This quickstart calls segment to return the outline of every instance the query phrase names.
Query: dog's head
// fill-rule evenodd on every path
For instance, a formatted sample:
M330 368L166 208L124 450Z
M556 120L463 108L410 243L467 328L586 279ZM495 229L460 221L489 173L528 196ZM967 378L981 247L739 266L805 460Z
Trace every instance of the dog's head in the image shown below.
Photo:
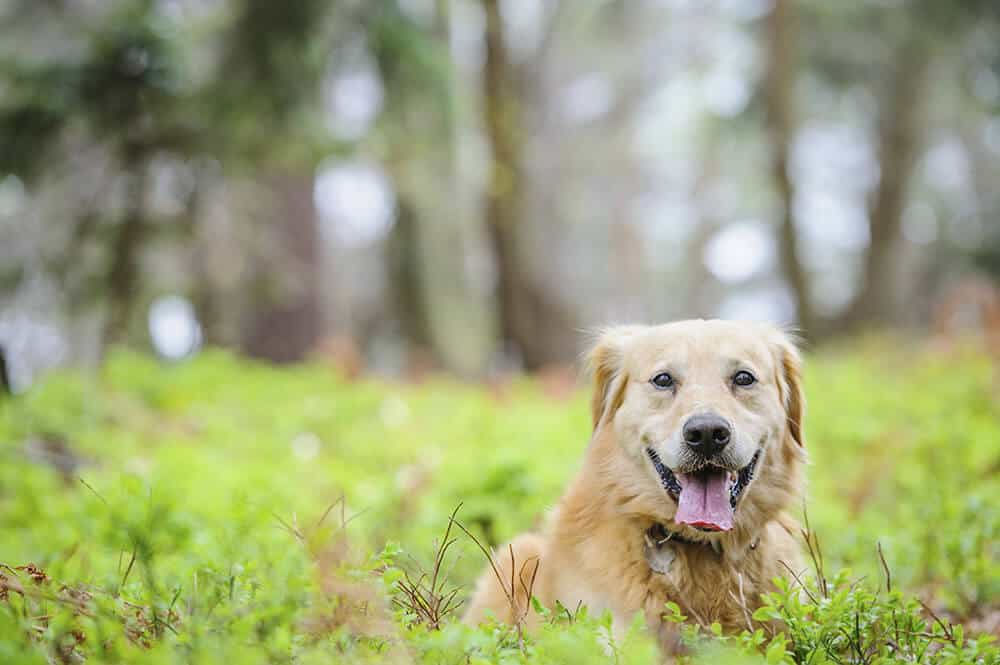
M797 493L799 468L803 455L802 421L804 406L797 349L786 334L774 327L748 322L689 320L658 326L630 326L611 328L602 334L589 356L595 380L592 406L595 435L613 433L619 453L613 470L639 510L691 532L729 531L740 524L749 528L783 508Z

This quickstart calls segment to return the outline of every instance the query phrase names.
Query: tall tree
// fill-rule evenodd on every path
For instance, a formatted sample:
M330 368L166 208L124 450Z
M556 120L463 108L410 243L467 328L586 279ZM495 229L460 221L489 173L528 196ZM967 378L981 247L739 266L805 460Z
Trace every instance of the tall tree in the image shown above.
M492 154L487 184L485 221L497 268L497 297L501 336L505 343L515 345L521 353L529 354L531 344L526 338L525 322L520 319L516 232L516 226L520 212L518 208L522 189L520 161L522 146L521 110L514 84L512 67L508 59L504 37L505 30L498 0L482 0L486 16L485 39L485 58L483 74L483 108L488 140ZM525 359L526 365L535 361Z
M892 319L891 295L895 286L890 268L901 236L900 230L907 189L922 138L921 113L925 101L924 86L931 58L931 50L909 17L898 25L889 63L869 63L869 69L877 73L868 79L873 86L885 81L879 103L877 149L880 178L868 209L868 233L870 242L863 256L859 286L846 310L833 320L817 315L808 268L804 260L794 211L795 185L789 169L789 156L795 138L796 116L794 93L798 46L796 42L797 19L793 0L776 0L766 21L767 67L764 83L764 99L771 152L772 179L781 203L779 242L782 269L795 300L799 324L805 336L815 339L847 330L855 330L870 323L885 323Z
M1000 5L986 0L963 0L953 3L917 0L902 7L845 7L791 0L776 0L766 22L767 69L764 82L764 98L772 157L772 180L783 205L779 236L783 272L796 301L800 322L807 336L814 338L860 329L870 324L883 325L900 320L892 302L899 289L895 268L903 239L901 230L908 189L926 132L925 111L934 92L927 82L935 57L948 41L974 24L993 23L1000 17ZM795 138L796 114L794 92L797 55L804 53L812 58L810 64L834 86L862 83L878 101L876 148L879 178L867 206L869 244L862 256L858 287L845 311L831 319L819 316L813 301L809 271L803 260L794 213L795 184L789 170L789 153ZM795 9L807 8L813 30L828 33L846 29L855 36L857 49L845 49L839 40L796 40L797 24ZM939 61L956 65L962 57Z
M864 258L859 290L843 321L852 327L873 323L887 323L892 316L892 293L897 286L892 278L891 267L900 238L900 230L907 188L922 141L922 110L925 105L925 85L930 59L930 46L911 34L896 50L888 86L879 117L878 150L880 177L869 212L869 229L870 243Z
M775 0L766 22L766 37L767 66L764 84L764 101L771 152L771 165L772 177L779 196L781 212L779 231L779 253L781 264L794 298L799 324L808 335L817 333L815 309L811 296L809 278L801 253L798 230L794 213L794 190L789 169L790 152L795 132L794 82L797 58L796 31L796 19L793 0Z
M461 247L456 245L458 219L447 213L452 207L439 205L441 200L453 202L453 157L455 121L453 80L447 49L450 41L448 3L438 0L435 4L431 31L419 28L394 0L380 0L369 5L365 20L365 32L385 91L383 107L375 133L384 150L382 163L393 183L397 211L384 256L389 276L391 311L385 313L394 321L409 365L435 364L452 367L447 341L438 332L435 316L454 301L455 294L450 292L461 281L456 274L461 268Z
M507 350L519 355L525 369L535 370L551 362L571 360L574 350L566 338L573 330L572 318L562 304L549 292L535 281L521 259L519 230L525 210L526 185L523 159L527 136L525 115L526 91L530 78L512 62L507 49L504 21L498 0L482 0L485 17L485 57L482 79L483 90L482 101L487 140L492 152L485 202L485 223L497 270L497 301L501 338ZM548 39L543 40L542 55L550 42L557 19L554 15L550 20Z
M78 144L104 155L123 183L121 213L112 213L101 199L67 221L74 229L53 272L75 278L64 280L71 303L86 298L81 287L95 285L106 294L105 339L116 343L127 340L132 327L136 302L142 295L143 278L139 255L154 228L147 205L148 167L157 154L186 151L194 144L195 124L185 121L179 112L188 92L181 83L176 49L156 26L157 16L151 2L122 3L105 13L100 26L75 27L73 8L54 9L43 19L64 28L71 24L84 47L71 58L54 58L43 64L30 60L3 63L2 71L8 91L0 110L0 170L21 174L31 187L41 179L43 166L59 154L62 139L72 132ZM108 247L98 262L84 260L94 239ZM79 270L79 264L101 263Z
M239 127L248 133L237 137L233 152L239 158L252 158L271 221L270 237L277 243L271 265L263 266L244 328L243 347L250 354L281 362L300 360L316 345L322 329L319 293L320 260L317 213L314 206L313 185L318 157L312 150L295 148L309 141L307 109L315 103L333 46L324 27L339 3L311 0L282 5L264 0L240 0L236 17L226 35L223 74L215 90L221 102L219 112L229 117L239 113L252 113L253 123ZM292 145L274 147L272 136L280 134ZM276 280L281 284L275 289L268 285Z

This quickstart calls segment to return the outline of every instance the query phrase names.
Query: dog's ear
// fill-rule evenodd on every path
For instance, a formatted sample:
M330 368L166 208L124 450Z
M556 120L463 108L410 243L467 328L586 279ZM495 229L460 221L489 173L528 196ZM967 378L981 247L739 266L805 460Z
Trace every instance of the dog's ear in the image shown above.
M623 365L624 347L626 342L638 330L638 326L619 326L606 329L600 332L596 341L587 355L587 364L594 382L591 406L593 427L595 432L601 422L611 416L621 404L624 399L624 390L627 382L627 378Z
M774 345L779 387L786 413L790 436L800 447L804 447L803 421L805 413L805 399L801 374L801 356L791 336L787 333L778 331Z

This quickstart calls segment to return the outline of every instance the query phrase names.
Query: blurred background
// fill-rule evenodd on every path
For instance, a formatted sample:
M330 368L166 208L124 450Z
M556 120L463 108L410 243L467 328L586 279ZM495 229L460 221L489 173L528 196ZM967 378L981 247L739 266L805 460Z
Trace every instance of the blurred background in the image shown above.
M713 0L295 0L0 0L0 344L9 390L22 391L50 366L98 363L111 345L128 345L180 360L211 344L281 363L321 356L345 371L412 377L439 370L475 377L565 365L577 358L587 328L606 323L711 316L764 319L797 325L811 345L888 327L925 335L976 334L1000 350L1000 5L993 0Z

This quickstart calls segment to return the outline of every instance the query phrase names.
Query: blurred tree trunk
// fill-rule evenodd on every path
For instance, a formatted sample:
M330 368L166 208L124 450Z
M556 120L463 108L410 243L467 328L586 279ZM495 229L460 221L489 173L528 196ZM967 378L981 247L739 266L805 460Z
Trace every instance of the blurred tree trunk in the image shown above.
M3 346L0 346L0 394L12 394L12 386L8 370L5 350Z
M134 308L140 292L139 283L140 275L139 256L146 238L148 227L145 217L146 169L142 146L129 145L123 149L122 165L127 177L128 184L125 194L125 212L113 239L111 249L111 262L107 275L107 285L109 301L109 313L105 326L104 343L127 343L133 319Z
M195 172L195 178L186 213L190 236L195 239L192 255L191 270L194 278L191 289L192 300L202 333L202 343L207 346L223 346L227 340L221 331L223 327L223 311L220 290L214 279L213 262L218 260L217 256L213 257L214 244L212 236L207 229L209 223L204 210L210 184L210 176L204 167L199 167Z
M698 215L696 225L688 242L687 253L691 258L686 264L685 285L685 301L679 314L692 318L710 318L718 303L719 282L708 268L705 259L706 248L714 235L722 225L715 205L710 201L711 191L719 182L720 161L721 157L719 138L713 135L708 138L699 161L699 171L693 187L692 197L697 207ZM672 290L672 284L664 291L668 293Z
M904 42L897 51L891 80L880 118L879 153L880 179L869 214L870 243L865 259L858 293L842 322L854 330L868 323L887 323L893 319L892 295L895 285L891 268L897 250L907 187L920 145L923 98L930 57L927 44L912 36Z
M486 221L489 240L497 266L497 295L501 337L505 345L513 346L523 354L525 365L533 364L532 343L527 337L519 308L517 250L516 229L522 185L520 107L513 86L513 77L504 42L504 28L498 0L482 0L486 16L483 110L488 139L492 153L486 196Z
M523 112L523 77L510 62L505 46L504 27L498 0L482 0L486 18L485 40L486 52L483 76L483 114L492 157L486 195L486 224L489 241L497 267L497 297L501 336L505 347L518 353L526 370L535 370L549 363L571 360L574 352L573 346L566 338L572 331L568 314L563 307L536 285L521 263L518 248L518 228L523 212L525 189L523 158L525 135Z
M437 38L443 40L446 45L450 42L451 0L435 0L433 28L434 33Z
M780 257L785 275L794 296L800 324L806 337L817 338L846 329L857 329L868 323L887 323L893 319L894 260L897 249L906 190L919 145L922 98L930 58L927 45L914 36L907 37L897 50L887 94L881 110L878 154L881 177L869 211L870 244L864 258L859 289L847 311L835 321L819 320L810 291L810 279L801 254L794 212L794 188L789 171L789 156L795 132L794 83L795 57L795 17L791 0L775 0L767 25L768 67L765 82L765 101L772 152L772 173L783 207L779 236Z
M249 355L277 362L294 362L302 360L318 341L321 323L318 285L320 252L313 193L314 180L311 170L302 169L291 172L274 173L268 179L272 217L279 246L265 260L271 265L261 270L265 279L280 281L276 288L270 283L258 284L250 318L244 329L243 348Z
M454 72L446 65L433 78L407 60L398 43L398 7L390 11L375 11L373 19L382 36L373 40L375 59L387 95L385 105L392 127L384 165L392 181L397 204L395 221L386 245L384 259L389 280L387 306L384 313L402 339L408 368L438 366L457 369L454 340L449 313L453 307L465 311L460 302L466 295L462 278L464 251L462 246L460 209L455 181L456 101ZM430 36L443 64L450 65L450 0L434 0Z
M775 0L766 24L767 62L764 97L768 132L771 148L771 164L772 176L779 195L781 210L779 233L779 254L784 275L793 294L798 320L802 333L808 337L819 334L807 270L801 257L794 210L794 189L789 170L789 159L795 132L794 87L796 63L795 15L792 0Z
M420 222L415 205L406 198L400 196L397 200L395 223L387 243L387 261L390 281L393 286L393 309L399 324L399 332L409 347L409 351L427 354L432 351L433 343L425 298L425 279L419 247Z

